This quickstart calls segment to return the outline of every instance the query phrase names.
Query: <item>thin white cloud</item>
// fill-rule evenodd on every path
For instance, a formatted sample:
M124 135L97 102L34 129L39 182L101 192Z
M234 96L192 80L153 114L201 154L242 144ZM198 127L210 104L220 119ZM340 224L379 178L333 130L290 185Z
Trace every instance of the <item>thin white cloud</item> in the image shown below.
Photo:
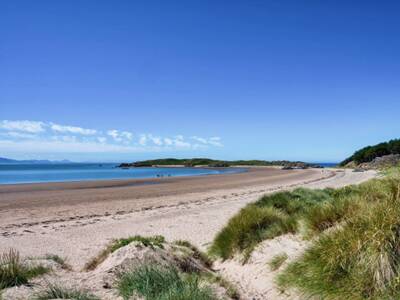
M37 142L29 141L22 141L0 140L0 149L5 152L12 152L27 153L28 148L30 152L41 153L113 153L120 153L139 152L144 150L137 147L131 146L127 146L111 144L103 144L96 142L68 141L68 142L61 140L50 140Z
M22 132L18 132L13 131L9 132L3 133L1 135L8 137L10 137L16 139L36 139L37 137L37 135L29 133Z
M121 136L127 139L128 140L132 140L133 138L133 134L131 132L123 131L121 132Z
M75 136L62 135L60 136L51 136L51 139L55 141L61 141L69 143L74 143L78 141L77 137Z
M161 138L160 137L154 136L150 134L149 136L148 136L151 141L156 145L159 146L163 145L163 142Z
M39 133L45 131L44 126L46 125L42 122L35 121L21 120L16 121L2 120L0 123L0 129L3 129L13 131L19 131L31 133Z
M97 141L101 143L105 143L107 140L107 138L103 137L97 137Z
M113 138L115 140L120 141L119 135L117 130L111 130L107 131L107 134Z
M97 132L98 131L93 129L89 129L73 126L69 126L61 125L53 123L50 123L50 128L54 131L64 133L69 133L87 135L95 135Z
M211 137L208 142L209 144L213 146L222 147L223 145L221 141L221 138L219 137Z
M167 146L171 146L173 144L173 140L169 138L164 138L164 144Z
M179 148L190 148L191 146L192 145L188 142L183 141L183 139L175 139L174 141L174 145Z
M147 144L147 136L145 134L141 134L143 135L140 135L139 142L140 145L142 146L146 146Z
M221 137L216 137L206 138L204 137L194 136L187 138L180 134L170 137L163 137L151 134L139 134L135 135L129 131L123 131L115 129L105 131L74 126L63 125L51 122L43 122L23 120L19 121L0 120L0 152L5 150L9 151L32 152L41 152L45 153L60 152L107 152L155 152L164 151L205 149L209 147L222 146Z
M201 143L206 144L208 143L207 139L195 136L193 136L192 139L196 141Z
M115 141L120 142L127 142L132 141L133 137L133 135L131 132L125 131L119 131L114 129L112 130L107 131L107 135L111 136Z
M192 136L191 139L194 140L199 143L203 145L210 145L218 147L222 147L223 145L221 142L221 138L219 137L204 138L196 136Z

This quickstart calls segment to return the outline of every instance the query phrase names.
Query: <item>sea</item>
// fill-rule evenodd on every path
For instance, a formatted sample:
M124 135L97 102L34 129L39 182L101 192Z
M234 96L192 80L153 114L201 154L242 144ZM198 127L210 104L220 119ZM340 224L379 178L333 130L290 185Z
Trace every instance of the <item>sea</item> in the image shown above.
M118 168L119 164L111 163L55 163L41 164L36 163L32 164L0 164L0 184L12 184L33 183L56 182L81 181L100 180L123 179L156 178L161 177L194 176L241 172L245 170L238 168L233 169L225 168L218 169L198 168L161 168L132 168L126 169Z

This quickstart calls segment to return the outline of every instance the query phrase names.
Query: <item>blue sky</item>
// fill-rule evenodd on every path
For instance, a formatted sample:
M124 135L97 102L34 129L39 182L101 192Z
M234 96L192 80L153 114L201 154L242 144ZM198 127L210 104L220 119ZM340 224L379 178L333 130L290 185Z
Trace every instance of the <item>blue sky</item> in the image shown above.
M314 161L340 161L361 146L400 137L400 85L400 3L396 1L85 1L17 1L1 1L0 9L0 156L16 158L37 158L117 161L172 156L183 157L204 156L222 159L282 159Z

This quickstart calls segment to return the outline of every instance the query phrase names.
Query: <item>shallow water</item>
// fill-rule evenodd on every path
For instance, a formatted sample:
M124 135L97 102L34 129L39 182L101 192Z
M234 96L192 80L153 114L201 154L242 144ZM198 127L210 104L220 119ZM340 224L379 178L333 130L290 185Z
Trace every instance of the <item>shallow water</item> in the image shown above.
M54 182L76 181L89 180L98 180L117 179L170 177L177 176L192 176L216 174L233 173L243 171L243 169L218 169L196 168L135 168L125 169L117 168L118 164L110 163L66 163L64 164L0 164L0 184L27 183Z

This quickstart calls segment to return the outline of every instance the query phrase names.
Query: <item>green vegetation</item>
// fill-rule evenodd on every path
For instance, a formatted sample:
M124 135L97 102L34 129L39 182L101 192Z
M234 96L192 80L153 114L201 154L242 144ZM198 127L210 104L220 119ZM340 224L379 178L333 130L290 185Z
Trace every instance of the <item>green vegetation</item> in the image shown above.
M85 291L77 290L79 289L66 288L58 285L50 284L49 284L46 289L41 292L32 299L37 300L44 300L57 299L90 300L100 300L100 298Z
M137 235L136 236L125 238L118 239L114 241L111 245L110 249L111 253L133 242L138 242L144 246L154 248L158 247L159 248L164 248L163 243L165 242L165 238L162 236L158 235L150 237L145 237Z
M205 158L179 159L171 158L164 159L159 159L151 160L139 161L132 163L124 163L119 166L122 167L151 167L156 165L159 166L177 165L189 167L201 166L218 167L243 166L268 166L277 165L281 166L302 167L311 167L316 165L306 163L302 162L278 161L251 160L224 161Z
M165 241L164 237L158 235L150 237L145 237L137 235L135 236L126 238L116 239L97 255L98 256L93 257L90 261L85 264L84 270L88 271L93 270L108 257L108 255L114 252L120 248L128 245L133 242L138 242L144 246L153 248L157 247L159 248L163 248L163 244Z
M211 268L213 261L209 258L207 254L199 250L199 249L189 242L185 240L178 240L173 243L174 244L180 246L186 247L192 251L191 256L196 259L200 260L205 266Z
M226 259L231 258L236 252L243 253L246 262L254 247L259 243L267 239L271 239L277 236L288 233L296 233L299 229L299 222L304 216L308 214L311 208L317 205L331 200L338 197L339 193L331 189L315 190L300 188L291 192L286 191L264 196L256 202L248 205L230 220L227 225L216 236L210 249L210 254ZM326 220L320 220L321 223Z
M51 260L57 263L61 266L61 268L66 270L70 270L73 268L68 264L66 263L66 259L59 256L60 255L51 254L47 254L45 257L46 259Z
M143 297L147 300L210 300L217 299L210 288L204 285L199 274L182 274L177 269L172 266L164 266L153 264L144 264L132 270L122 274L117 284L117 287L120 294L124 299L130 299L134 295L138 295Z
M247 256L258 242L289 232L297 233L310 240L311 245L304 254L286 267L276 278L281 289L295 288L307 297L314 297L321 299L400 299L400 169L393 168L385 172L386 178L374 179L362 184L338 189L311 190L305 189L297 189L292 192L281 192L265 196L255 203L250 204L233 217L217 236L210 249L211 253L227 259L239 252ZM287 257L283 256L275 256L269 263L272 270L278 269Z
M285 253L281 253L283 254L278 254L273 257L269 262L268 265L269 265L271 270L274 271L278 270L282 265L288 258L287 254Z
M368 146L361 149L357 151L351 156L342 162L341 165L344 166L349 163L353 161L357 164L366 162L370 162L374 159L385 155L394 154L400 154L400 139L395 139L388 142L381 143L373 146Z
M37 276L39 276L49 272L51 269L39 265L33 266L29 266L23 263L18 252L10 248L9 252L3 253L0 257L0 290L5 288L27 284L29 280Z
M359 194L353 197L357 209L343 210L342 221L338 227L333 230L322 233L301 258L290 264L286 270L279 276L278 281L282 288L295 287L310 295L316 295L328 299L400 299L400 254L399 250L400 240L400 177L394 177L371 181L360 186Z

